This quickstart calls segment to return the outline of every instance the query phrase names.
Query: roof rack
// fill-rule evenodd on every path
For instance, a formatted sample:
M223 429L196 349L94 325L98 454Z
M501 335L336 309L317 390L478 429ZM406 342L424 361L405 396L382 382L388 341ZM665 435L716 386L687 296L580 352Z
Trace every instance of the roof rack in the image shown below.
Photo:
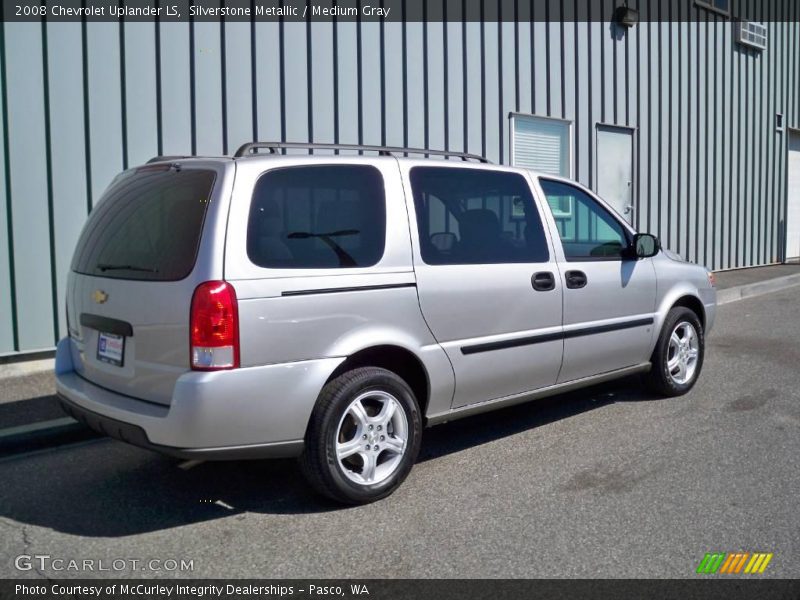
M390 156L395 153L410 154L422 154L428 156L438 156L459 158L464 161L472 160L484 163L489 162L486 158L478 155L454 151L435 150L415 148L371 145L341 144L313 143L284 142L252 142L241 145L233 156L239 158L254 154L260 149L268 149L270 154L277 154L279 149L304 149L313 150L317 149L376 152L382 156Z

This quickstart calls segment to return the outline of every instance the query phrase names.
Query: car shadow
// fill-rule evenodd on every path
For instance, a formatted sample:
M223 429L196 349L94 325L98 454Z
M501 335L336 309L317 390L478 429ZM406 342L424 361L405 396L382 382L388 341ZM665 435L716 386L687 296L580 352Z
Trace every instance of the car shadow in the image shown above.
M38 526L69 534L92 537L119 537L168 529L231 516L243 519L246 512L292 515L361 509L344 507L318 497L304 480L295 460L183 463L115 441L102 439L6 460L0 463L0 478L4 483L0 492L0 515L8 521ZM656 399L643 391L635 377L455 421L425 430L418 463L433 460L619 401L646 401Z

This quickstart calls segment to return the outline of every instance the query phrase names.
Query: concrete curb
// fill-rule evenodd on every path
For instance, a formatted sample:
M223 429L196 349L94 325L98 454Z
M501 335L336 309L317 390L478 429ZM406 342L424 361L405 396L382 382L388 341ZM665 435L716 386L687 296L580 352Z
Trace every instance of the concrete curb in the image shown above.
M721 305L761 295L778 291L800 285L800 274L796 274L733 287L726 289L718 290L717 297L717 304Z
M16 377L22 377L28 375L38 374L54 370L55 362L54 358L45 359L15 362L4 364L0 364L0 380Z

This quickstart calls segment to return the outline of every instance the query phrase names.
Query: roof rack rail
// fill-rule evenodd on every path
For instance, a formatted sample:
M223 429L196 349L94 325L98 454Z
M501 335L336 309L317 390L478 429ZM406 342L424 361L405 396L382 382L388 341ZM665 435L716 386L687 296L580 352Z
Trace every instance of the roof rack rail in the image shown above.
M279 149L304 149L313 150L317 149L376 152L383 156L390 156L395 153L410 154L421 154L431 156L437 156L459 158L464 161L472 160L484 163L490 162L484 157L479 155L454 151L435 150L416 148L370 145L287 142L252 142L241 145L233 156L239 158L254 154L260 149L268 149L270 154L277 154Z

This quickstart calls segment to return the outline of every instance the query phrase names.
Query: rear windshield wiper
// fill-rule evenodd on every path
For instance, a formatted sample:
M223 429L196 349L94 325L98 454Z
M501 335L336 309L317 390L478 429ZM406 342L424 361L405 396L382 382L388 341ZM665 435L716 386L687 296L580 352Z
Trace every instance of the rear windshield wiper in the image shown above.
M158 269L127 264L110 264L102 263L97 265L97 267L101 272L116 270L124 270L146 272L153 273L157 273Z
M354 267L358 265L355 259L340 246L337 242L333 240L333 237L357 235L361 232L352 228L351 230L340 230L326 233L298 232L293 232L288 234L288 239L301 239L318 238L331 248L336 255L342 267Z

